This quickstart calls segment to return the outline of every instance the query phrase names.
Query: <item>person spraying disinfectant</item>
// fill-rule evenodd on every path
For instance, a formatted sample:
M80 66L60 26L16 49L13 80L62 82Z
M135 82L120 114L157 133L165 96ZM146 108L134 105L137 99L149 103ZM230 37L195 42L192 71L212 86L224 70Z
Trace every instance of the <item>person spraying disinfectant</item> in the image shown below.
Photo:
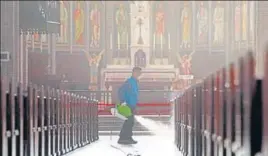
M138 82L138 78L140 77L142 69L139 67L134 67L132 71L132 76L125 81L118 91L118 95L120 103L118 105L117 103L117 108L116 108L119 114L121 114L122 118L125 118L125 120L119 135L119 138L118 143L121 144L136 144L137 142L132 138L133 134L134 118L134 111L135 111L138 100L139 91Z

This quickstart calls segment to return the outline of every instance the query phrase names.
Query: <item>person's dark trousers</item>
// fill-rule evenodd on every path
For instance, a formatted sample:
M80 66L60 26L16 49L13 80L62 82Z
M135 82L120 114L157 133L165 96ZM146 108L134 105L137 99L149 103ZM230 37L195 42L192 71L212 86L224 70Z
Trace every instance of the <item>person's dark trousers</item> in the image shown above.
M131 108L132 114L129 118L128 116L128 119L124 121L124 123L120 132L120 140L127 140L131 139L133 134L134 118L134 110L132 109Z

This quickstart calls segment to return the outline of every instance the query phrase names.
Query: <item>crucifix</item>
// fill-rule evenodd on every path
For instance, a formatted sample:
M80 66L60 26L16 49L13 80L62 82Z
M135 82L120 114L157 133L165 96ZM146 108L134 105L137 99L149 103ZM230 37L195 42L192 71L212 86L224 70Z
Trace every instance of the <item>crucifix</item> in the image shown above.
M137 23L139 26L139 37L137 45L138 44L144 45L142 44L144 44L141 34L141 29L143 22L141 18L139 18L137 22Z

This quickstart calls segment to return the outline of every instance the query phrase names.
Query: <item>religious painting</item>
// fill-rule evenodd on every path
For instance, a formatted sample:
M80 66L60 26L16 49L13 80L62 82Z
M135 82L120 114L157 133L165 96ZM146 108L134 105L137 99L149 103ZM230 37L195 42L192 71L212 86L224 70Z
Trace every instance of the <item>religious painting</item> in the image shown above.
M115 46L113 46L116 50L113 55L118 58L124 58L129 57L129 47L130 29L130 8L129 6L130 4L123 1L117 2L119 3L115 5L114 18L115 22L114 20L115 27L114 25L114 42Z
M233 1L235 2L234 15L234 38L235 42L240 42L241 40L241 1Z
M212 15L211 19L212 31L211 35L212 43L212 47L216 47L220 50L222 51L224 50L225 38L225 34L224 36L225 31L226 13L226 4L229 2L221 1L212 1Z
M180 47L182 49L188 49L192 47L192 27L193 21L192 23L193 17L192 10L192 2L186 1L184 1L182 5L182 8L178 11L180 11L179 16L179 25L178 25L180 33L179 31L179 35Z
M165 57L164 56L164 51L166 50L167 40L167 18L167 13L165 9L167 7L165 2L161 1L157 1L153 3L152 10L152 20L153 22L152 29L153 41L152 39L154 57L159 58Z
M242 34L242 41L247 41L248 39L248 1L242 1L241 12L242 24L241 22Z
M204 46L208 45L209 38L209 17L208 6L208 2L206 1L196 1L196 10L197 10L195 18L196 18L196 33L197 39L196 37L197 45L204 45Z
M60 1L60 33L57 39L57 42L60 43L68 43L69 41L70 35L69 37L70 31L69 33L70 27L70 2L68 1Z
M249 1L249 39L250 41L254 41L255 39L254 35L255 37L255 14L256 8L255 10L256 4L255 6L256 2L254 1Z
M80 45L86 44L85 43L85 1L74 1L74 12L73 16L74 38L74 43Z
M101 46L101 32L102 28L101 24L103 19L104 19L103 12L104 6L101 2L97 1L91 1L89 7L90 7L89 10L89 35L90 33L89 42L90 48L100 48Z
M122 2L114 9L116 9L115 14L115 18L116 38L117 48L120 49L125 49L128 43L127 43L129 35L129 27L130 23L129 16L129 7L127 7L127 5Z

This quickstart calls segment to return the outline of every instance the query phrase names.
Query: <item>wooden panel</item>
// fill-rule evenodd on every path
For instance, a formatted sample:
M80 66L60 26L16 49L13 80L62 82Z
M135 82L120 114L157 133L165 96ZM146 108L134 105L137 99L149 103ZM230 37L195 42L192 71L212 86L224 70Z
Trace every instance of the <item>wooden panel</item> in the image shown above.
M45 80L45 76L48 72L48 55L47 53L43 53L31 52L33 53L29 53L28 67L29 71L28 73L29 81L30 82L37 84L44 84Z
M56 56L56 67L57 75L60 76L64 74L68 77L69 81L74 81L76 82L88 84L89 80L89 69L88 62L84 54L85 53L79 53L71 54L63 52L58 52Z

